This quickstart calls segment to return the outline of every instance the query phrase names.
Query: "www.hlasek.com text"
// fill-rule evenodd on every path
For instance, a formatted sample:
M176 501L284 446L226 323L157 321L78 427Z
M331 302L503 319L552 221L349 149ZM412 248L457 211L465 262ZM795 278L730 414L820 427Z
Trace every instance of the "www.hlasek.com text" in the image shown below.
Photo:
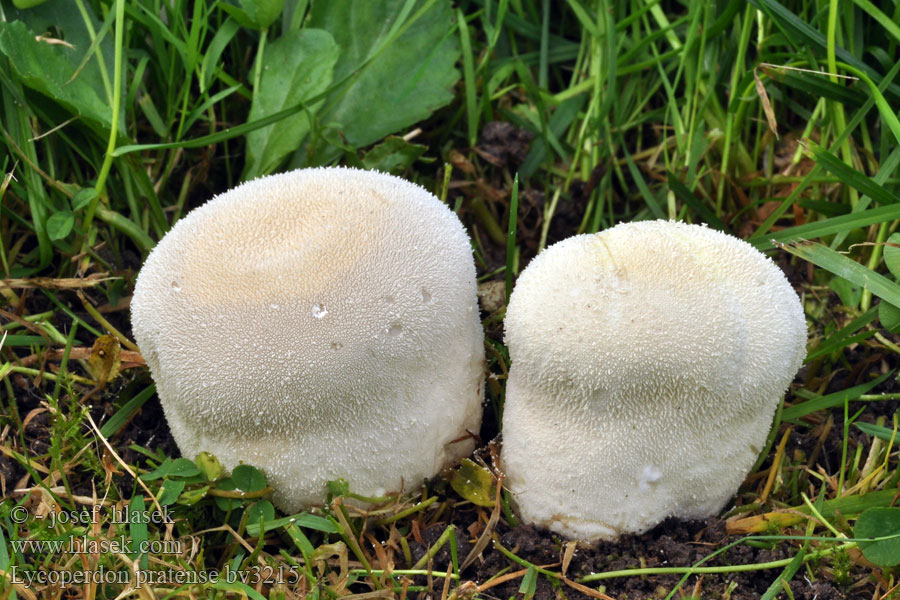
M298 583L300 578L299 568L295 566L271 567L267 565L238 570L227 569L222 571L212 570L201 570L197 571L174 569L148 570L109 570L101 566L93 570L66 570L22 569L12 565L8 572L11 582L29 587L37 585L50 585L64 587L73 585L100 584L110 585L115 584L127 585L133 583L136 588L145 585L191 585L214 584L220 581L250 585L263 584L272 585L279 584L294 585Z
M156 555L165 554L183 554L183 542L179 540L143 540L136 542L123 535L110 538L93 538L86 535L80 536L71 536L67 539L47 540L10 540L10 544L16 553L30 554L34 553L67 554L110 554L119 553L131 555L136 553Z

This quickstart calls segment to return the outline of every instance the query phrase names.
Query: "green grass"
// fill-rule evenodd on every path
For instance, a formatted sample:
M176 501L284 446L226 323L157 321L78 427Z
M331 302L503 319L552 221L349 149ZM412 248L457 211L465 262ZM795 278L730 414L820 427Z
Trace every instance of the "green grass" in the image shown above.
M771 583L764 597L790 597L789 581L822 580L858 597L898 598L898 568L872 558L897 549L887 520L882 541L861 541L855 528L897 501L897 369L900 364L900 257L896 256L900 221L899 10L890 2L819 0L686 3L594 0L395 0L366 3L364 18L348 20L319 1L57 0L20 10L0 0L0 142L6 151L0 157L0 323L6 336L0 356L1 593L18 598L61 597L44 585L14 582L13 571L209 571L282 576L288 584L261 587L237 580L188 585L167 581L126 597L336 597L353 593L369 598L431 593L444 597L491 596L512 580L515 594L601 595L613 579L683 575L678 585L665 585L663 597L689 597L705 573L701 597L726 597L743 589L711 586L744 570L763 570ZM516 519L504 494L490 506L476 507L444 480L363 513L342 503L351 492L336 481L330 506L285 520L268 501L265 480L250 468L224 478L215 461L171 460L148 435L134 441L155 389L129 337L128 302L139 266L157 241L190 209L250 176L322 163L390 170L423 185L453 206L471 234L481 282L510 286L533 255L561 237L602 230L622 221L661 218L702 222L749 240L795 273L810 324L808 361L770 436L769 450L738 495L733 537L708 550L709 561L731 544L772 547L785 558L738 565L685 564L578 574L532 562L492 534ZM485 319L489 368L487 422L499 422L509 361L501 336L503 303ZM182 553L121 551L83 555L21 547L20 543L85 537L97 540L181 544ZM484 127L492 121L509 122L532 137L520 157L493 163L482 156ZM457 533L505 561L492 578L473 582L475 561L456 547ZM112 507L169 513L176 525L111 522ZM79 518L53 525L45 517L51 502L71 515L92 504L108 507L95 526ZM821 438L810 456L778 443L788 429ZM84 598L115 598L127 584L74 584ZM427 555L414 561L410 545L428 527L440 532ZM826 460L828 431L837 431L840 447ZM97 338L120 359L98 357ZM300 76L287 85L274 77L278 71ZM434 568L433 560L445 546L450 556ZM494 478L480 494L494 499ZM864 411L876 416L874 424L857 420Z

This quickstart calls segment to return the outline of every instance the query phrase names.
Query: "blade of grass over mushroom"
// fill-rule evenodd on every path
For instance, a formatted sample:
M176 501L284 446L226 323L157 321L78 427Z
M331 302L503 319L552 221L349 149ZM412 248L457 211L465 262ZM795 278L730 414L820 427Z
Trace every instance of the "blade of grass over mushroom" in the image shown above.
M869 226L900 218L900 204L895 203L884 206L850 213L783 229L779 231L755 236L748 239L748 243L762 251L769 250L781 243L789 243L793 240L805 240L823 237L829 235L843 233Z
M866 289L882 299L896 306L900 306L900 285L823 245L811 242L793 242L785 244L779 242L777 246L826 270Z
M810 398L810 400L782 409L782 421L794 421L814 412L842 405L846 402L856 401L864 394L893 375L894 371L890 371L872 381L824 396L803 390L798 391L798 395Z

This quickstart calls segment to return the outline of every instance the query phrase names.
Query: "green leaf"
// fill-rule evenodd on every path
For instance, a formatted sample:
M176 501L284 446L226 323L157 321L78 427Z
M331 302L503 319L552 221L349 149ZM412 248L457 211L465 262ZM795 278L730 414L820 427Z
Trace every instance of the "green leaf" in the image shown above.
M339 54L339 49L331 35L325 31L317 29L302 29L289 32L269 45L264 49L263 64L259 87L254 93L248 120L255 121L296 105L324 91L332 83L333 69ZM269 173L276 168L285 157L298 148L310 130L309 115L304 111L287 117L275 124L250 132L247 136L247 161L243 176L245 180ZM321 106L320 102L307 108L313 113Z
M264 531L269 531L281 527L289 528L293 526L301 527L327 533L342 533L342 528L338 525L330 520L320 516L304 513L300 513L288 517L267 521L264 525ZM248 522L246 530L249 535L255 536L260 534L259 522Z
M264 476L259 470L252 466L243 464L235 467L230 476L219 481L216 486L217 489L228 491L236 490L246 492L258 491L266 487L266 481ZM224 511L233 510L242 505L246 501L236 498L227 498L216 496L215 501L218 507Z
M346 496L350 495L349 484L345 479L340 478L335 480L329 480L326 484L330 494L335 497L342 496Z
M275 520L275 509L273 504L268 500L262 499L252 504L246 509L247 523L254 523L259 524L262 517L264 524Z
M16 8L21 9L26 9L34 7L40 5L48 0L13 0L13 4Z
M186 458L180 458L176 459L167 459L155 470L140 476L143 481L149 481L166 477L190 477L199 474L200 471L194 463Z
M401 137L390 136L381 143L375 146L364 155L363 162L366 169L373 170L394 174L400 174L411 166L413 162L425 152L427 146L409 143Z
M459 468L453 474L451 481L451 487L463 498L479 506L494 507L494 478L490 472L469 459L463 459Z
M261 490L266 487L266 480L264 475L256 468L250 465L243 464L236 467L232 472L231 478L237 489L246 492L251 492Z
M72 210L76 212L88 206L93 199L97 196L97 192L95 188L80 188L75 194L72 199Z
M866 559L880 566L885 567L900 565L900 508L896 507L868 508L858 518L854 526L854 538L890 538L876 541L857 542Z
M72 9L66 0L53 0L35 8L12 15L7 15L8 21L0 21L0 52L7 56L18 78L25 85L53 99L73 114L81 116L89 126L106 138L111 125L111 110L112 94L111 85L114 56L111 38L105 38L92 50L92 37L78 11ZM47 41L38 41L35 36L60 29L67 44L52 44ZM102 25L94 19L89 7L84 7L96 32ZM125 136L124 114L118 128L120 135ZM98 54L102 57L104 64L100 67ZM16 16L21 20L11 20Z
M188 506L192 506L201 500L206 496L210 486L203 486L203 487L187 491L181 494L177 501L180 504Z
M218 5L243 26L259 30L266 29L281 15L284 0L239 0L240 7L223 1Z
M157 501L163 506L167 506L173 504L179 497L183 491L186 485L185 481L176 479L177 480L166 479L162 488L162 492Z
M200 452L195 458L195 463L200 471L208 481L213 482L221 478L224 473L224 469L217 457L209 452Z
M893 233L887 240L883 251L885 265L886 265L894 277L900 278L900 233Z
M365 146L430 116L433 111L451 102L454 97L453 88L459 78L455 65L460 55L455 29L454 14L447 0L386 0L378 2L360 2L353 0L334 0L313 3L306 26L322 28L330 32L342 51L334 73L335 82L353 74L351 79L337 90L319 116L319 123L338 129L346 142L355 147ZM330 146L316 151L304 149L295 161L301 164L323 164L340 153L338 148Z
M878 318L883 328L892 333L896 333L900 332L900 308L897 307L885 301L881 301L878 305Z
M830 280L829 285L838 295L841 301L844 306L853 307L858 306L862 296L862 287L853 284L845 279L837 277Z
M143 543L149 541L147 519L144 517L146 508L143 496L139 494L132 498L129 504L129 524L129 531L133 544L134 551L130 557L135 560L139 555L139 549ZM140 568L147 569L149 561L145 553L140 556Z
M75 217L73 213L67 210L59 211L50 216L46 224L48 235L51 240L57 240L65 238L71 231L74 225Z

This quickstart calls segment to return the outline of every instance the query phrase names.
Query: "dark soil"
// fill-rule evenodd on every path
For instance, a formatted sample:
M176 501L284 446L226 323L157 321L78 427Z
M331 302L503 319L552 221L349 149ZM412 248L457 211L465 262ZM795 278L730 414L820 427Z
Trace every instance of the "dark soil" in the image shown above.
M572 581L590 574L646 567L685 567L697 563L719 548L739 538L725 534L724 521L719 519L687 522L670 519L645 534L625 536L616 542L600 542L589 546L579 545L565 575ZM701 598L729 598L736 600L756 600L762 595L783 569L689 577L680 587L685 597L698 588ZM497 531L500 543L523 559L558 573L563 556L565 540L545 530L529 526L510 528L502 522ZM647 577L616 578L592 583L590 587L605 586L600 591L619 600L632 600L665 597L682 579L682 575L654 575ZM795 599L820 600L844 598L872 598L872 591L865 585L854 591L838 589L830 573L820 572L813 566L814 578L802 571L789 583ZM734 566L780 560L794 556L783 543L770 550L740 544L705 562L703 566ZM524 567L509 560L496 549L489 547L480 559L463 572L463 578L483 583L504 569L519 570ZM535 600L557 600L561 591L569 599L591 597L560 582L552 583L547 577L538 577ZM509 598L517 596L522 578L516 578L487 590L490 597ZM446 548L434 556L433 569L443 571L451 559ZM444 531L445 523L422 532L423 540L431 544ZM458 533L458 551L461 558L467 555L471 545ZM471 516L460 510L458 532L469 525ZM411 547L415 560L424 554L425 546L415 543ZM853 581L865 577L866 571L857 567L852 574ZM434 585L434 594L440 594L443 583L438 579ZM416 584L427 585L426 579L420 576Z

